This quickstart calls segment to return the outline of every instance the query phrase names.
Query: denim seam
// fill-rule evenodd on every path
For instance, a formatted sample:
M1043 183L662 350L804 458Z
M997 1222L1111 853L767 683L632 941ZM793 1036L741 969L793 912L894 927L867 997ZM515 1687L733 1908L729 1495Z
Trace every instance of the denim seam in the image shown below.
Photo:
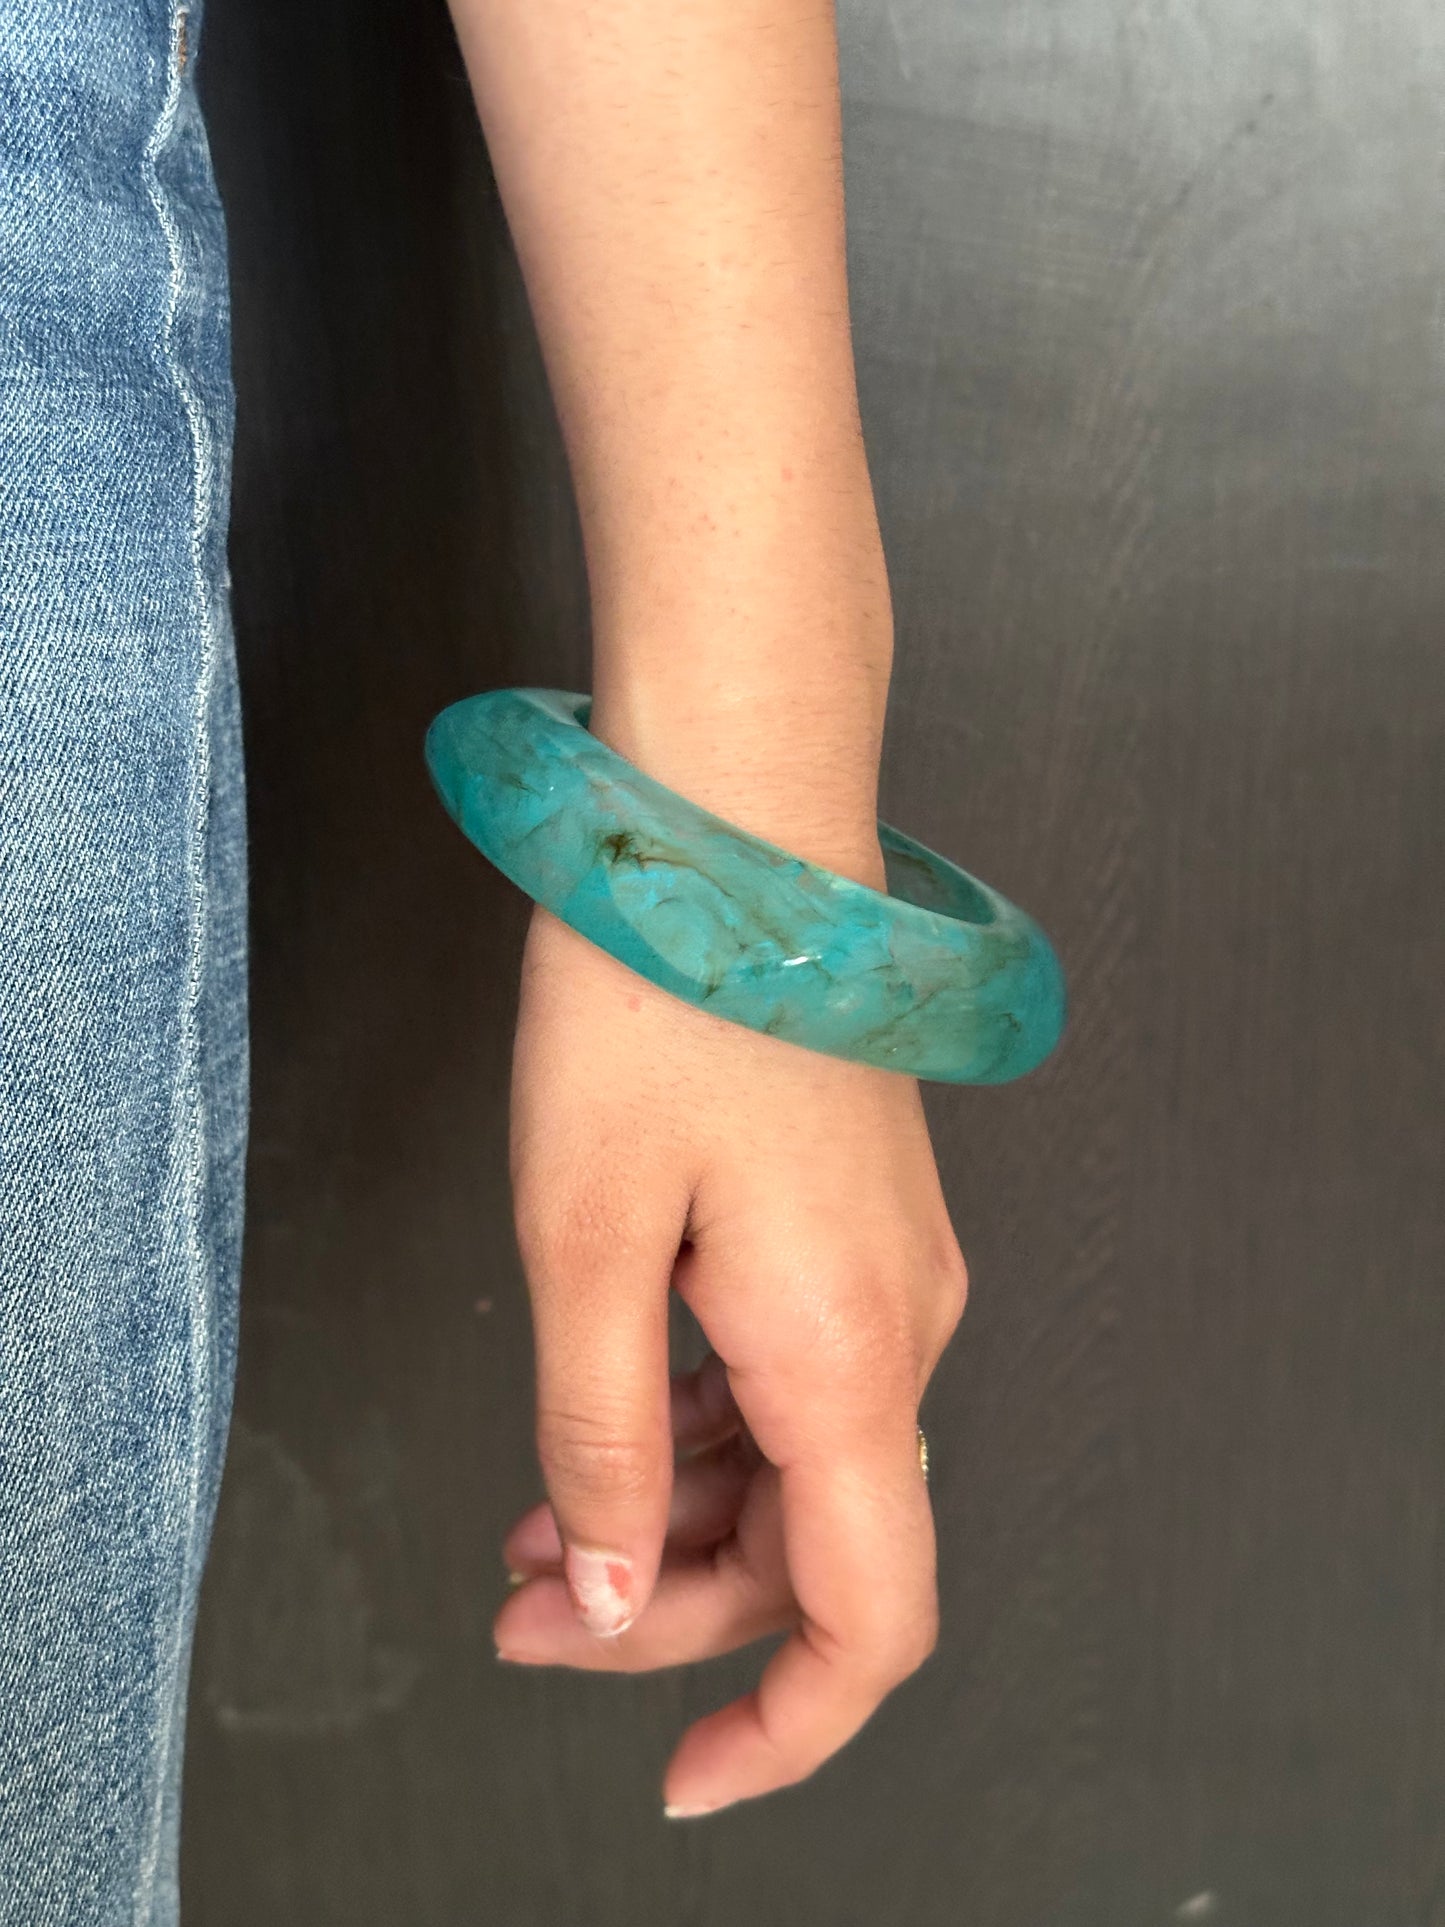
M196 677L192 764L187 800L188 957L181 1015L175 1109L171 1129L172 1160L164 1222L178 1227L185 1246L181 1255L190 1286L190 1428L186 1523L171 1651L159 1677L154 1783L149 1795L150 1815L137 1886L135 1922L142 1927L151 1921L166 1801L171 1776L187 1638L186 1618L199 1548L202 1428L214 1335L202 1218L206 1185L206 1119L201 1086L200 1011L204 985L207 908L206 856L210 783L210 691L216 656L216 640L206 579L206 539L213 510L214 464L206 416L192 379L176 353L174 335L184 277L184 254L180 227L160 179L159 160L176 127L185 73L181 55L189 7L172 2L169 16L167 89L142 158L142 177L166 247L169 269L159 345L189 429L193 468L190 547L199 648Z

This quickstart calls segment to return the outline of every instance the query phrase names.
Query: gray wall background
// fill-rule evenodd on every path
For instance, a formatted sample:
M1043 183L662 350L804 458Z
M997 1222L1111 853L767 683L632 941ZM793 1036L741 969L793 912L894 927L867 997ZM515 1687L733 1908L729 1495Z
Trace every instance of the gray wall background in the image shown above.
M634 1927L1153 1927L1441 1927L1445 1922L1445 914L1445 122L1445 15L1427 1L846 0L842 12L852 259L863 408L895 586L900 646L885 774L886 813L1033 907L1058 939L1075 989L1071 1036L1055 1063L1018 1088L928 1093L947 1190L976 1281L968 1319L929 1396L946 1619L942 1650L850 1750L801 1791L688 1828L661 1822L657 1780L672 1737L751 1674L751 1657L637 1684L499 1669L489 1642L502 1527L533 1495L529 1328L505 1193L505 1080L523 904L457 837L426 789L419 737L434 708L488 683L586 683L585 599L565 466L522 292L445 16L430 0L211 0L200 69L231 226L240 422L233 551L250 754L254 881L255 1102L242 1378L199 1642L191 1714L185 1880L191 1927Z

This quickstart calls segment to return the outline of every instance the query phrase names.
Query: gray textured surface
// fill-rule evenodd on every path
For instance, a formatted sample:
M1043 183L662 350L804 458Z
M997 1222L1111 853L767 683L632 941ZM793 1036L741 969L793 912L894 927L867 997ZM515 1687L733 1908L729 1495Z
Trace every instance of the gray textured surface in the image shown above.
M1430 5L1162 0L847 0L842 14L856 319L864 406L897 599L900 646L885 783L886 814L1036 910L1059 942L1075 988L1073 1033L1057 1063L1017 1090L930 1093L940 1155L976 1292L929 1402L946 1613L942 1650L848 1753L797 1794L687 1830L656 1818L656 1782L670 1737L746 1672L747 1661L641 1684L507 1673L490 1656L498 1532L532 1492L528 1334L505 1197L505 1073L522 905L457 838L426 790L419 735L440 703L492 682L586 683L581 578L560 450L522 297L443 19L406 0L212 0L203 71L232 228L242 429L233 563L248 696L256 905L256 1103L243 1380L193 1691L186 1872L191 1927L634 1927L1154 1927L1445 1927L1445 915L1445 227L1441 173L1445 16Z

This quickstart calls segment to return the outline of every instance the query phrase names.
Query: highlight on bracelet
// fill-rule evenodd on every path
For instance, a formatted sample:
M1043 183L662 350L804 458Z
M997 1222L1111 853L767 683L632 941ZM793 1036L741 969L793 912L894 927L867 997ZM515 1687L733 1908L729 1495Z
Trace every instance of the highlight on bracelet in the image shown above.
M1035 922L998 892L908 836L879 822L888 886L886 893L808 862L710 812L650 777L589 733L590 696L540 688L504 688L469 697L442 710L427 731L425 757L440 800L471 842L526 894L650 982L725 1019L821 1052L943 1083L1002 1083L1028 1073L1055 1048L1065 1020L1065 980L1053 947Z

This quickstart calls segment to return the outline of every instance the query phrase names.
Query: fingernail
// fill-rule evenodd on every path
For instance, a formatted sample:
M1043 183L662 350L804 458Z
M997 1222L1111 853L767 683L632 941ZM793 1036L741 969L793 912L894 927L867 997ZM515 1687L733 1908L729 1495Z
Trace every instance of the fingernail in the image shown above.
M511 1568L507 1574L507 1582L509 1587L516 1588L526 1583L529 1575Z
M633 1562L623 1555L610 1551L569 1545L565 1557L565 1569L568 1586L579 1618L588 1631L599 1637L615 1637L626 1629L636 1615L632 1600L634 1581Z
M671 1819L684 1819L703 1816L720 1810L718 1806L703 1804L670 1804L663 1806L664 1817Z

